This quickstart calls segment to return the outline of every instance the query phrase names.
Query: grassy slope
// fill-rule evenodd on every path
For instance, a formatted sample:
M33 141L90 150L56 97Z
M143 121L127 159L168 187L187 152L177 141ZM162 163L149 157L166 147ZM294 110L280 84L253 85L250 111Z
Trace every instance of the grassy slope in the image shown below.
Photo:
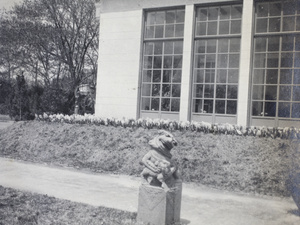
M0 130L0 156L11 157L34 162L43 162L66 166L89 169L93 171L134 175L139 175L142 168L139 164L140 159L149 150L148 141L157 134L157 130L146 130L142 128L138 129L89 125L76 125L40 122L18 122L4 130ZM181 169L184 182L194 182L221 189L271 195L285 196L289 195L285 184L288 174L290 144L289 140L235 136L206 134L188 131L184 132L174 131L174 135L180 144L173 151L173 156Z
M57 199L46 195L34 194L27 192L23 192L11 189L12 188L5 188L0 186L0 224L28 225L39 224L47 225L54 224L66 224L97 225L101 224L105 225L114 224L124 224L131 225L136 224L136 213L132 213L119 210L101 207L94 207L89 205L77 203L65 200Z

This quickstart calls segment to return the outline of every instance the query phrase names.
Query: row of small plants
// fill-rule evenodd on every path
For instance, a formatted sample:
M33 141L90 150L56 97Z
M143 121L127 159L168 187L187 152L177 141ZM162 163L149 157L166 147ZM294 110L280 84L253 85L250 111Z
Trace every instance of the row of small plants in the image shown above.
M119 127L130 127L135 128L141 127L147 129L163 129L172 131L177 130L183 131L185 130L208 133L221 134L227 134L245 136L270 137L271 138L282 138L286 139L290 138L295 139L300 139L300 129L295 128L291 127L282 128L264 127L257 127L253 126L249 127L242 126L229 124L212 124L205 122L164 120L162 119L141 118L136 120L124 118L120 119L116 118L108 118L98 117L94 115L89 114L81 115L71 115L55 114L49 115L45 113L41 115L35 115L35 120L39 121L52 122L56 122L74 124L89 124Z

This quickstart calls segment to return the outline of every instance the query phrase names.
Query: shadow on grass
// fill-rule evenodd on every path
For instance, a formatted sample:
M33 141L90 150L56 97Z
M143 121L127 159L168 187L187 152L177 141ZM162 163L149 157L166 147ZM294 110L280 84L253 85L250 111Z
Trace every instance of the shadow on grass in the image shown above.
M296 209L294 210L289 210L288 213L291 214L295 215L299 217L300 217L300 210Z

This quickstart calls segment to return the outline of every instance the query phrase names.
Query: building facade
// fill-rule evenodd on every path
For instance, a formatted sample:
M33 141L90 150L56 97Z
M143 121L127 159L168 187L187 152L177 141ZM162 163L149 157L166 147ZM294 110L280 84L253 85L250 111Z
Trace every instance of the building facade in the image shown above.
M95 114L99 116L122 118L157 118L186 121L203 121L211 123L227 123L250 126L284 127L289 126L300 127L300 0L283 0L261 1L249 0L239 1L217 0L102 0L97 5L100 21L100 40Z

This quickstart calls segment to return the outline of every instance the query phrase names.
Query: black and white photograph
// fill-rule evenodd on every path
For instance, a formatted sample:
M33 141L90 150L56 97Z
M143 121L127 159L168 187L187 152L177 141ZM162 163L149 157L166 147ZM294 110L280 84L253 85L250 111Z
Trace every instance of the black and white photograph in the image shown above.
M300 0L0 0L0 225L300 225Z

